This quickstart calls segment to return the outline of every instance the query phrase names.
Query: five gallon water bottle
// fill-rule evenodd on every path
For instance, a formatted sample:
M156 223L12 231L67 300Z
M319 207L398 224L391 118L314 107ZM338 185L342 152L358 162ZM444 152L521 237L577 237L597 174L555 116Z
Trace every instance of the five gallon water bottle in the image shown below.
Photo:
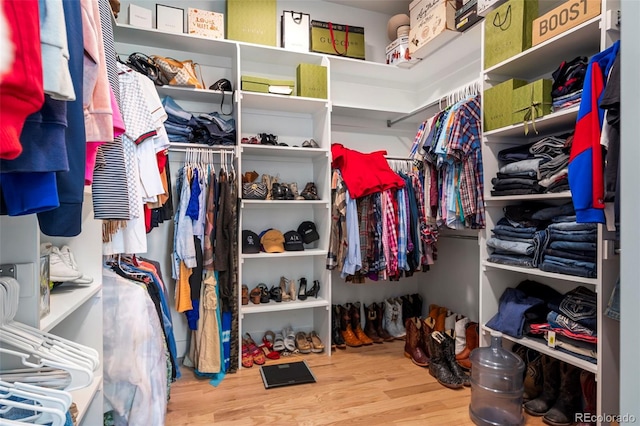
M524 421L522 409L524 362L518 356L502 347L502 333L492 332L490 347L477 348L471 353L470 358L472 364L471 375L471 401L469 409L470 416L475 425L491 426L522 425Z

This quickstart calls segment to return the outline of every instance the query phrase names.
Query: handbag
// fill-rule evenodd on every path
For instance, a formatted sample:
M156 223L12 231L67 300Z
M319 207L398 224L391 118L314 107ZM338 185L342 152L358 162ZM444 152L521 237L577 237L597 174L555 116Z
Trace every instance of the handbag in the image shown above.
M158 55L152 55L151 57L155 62L163 75L163 79L166 83L165 84L177 86L191 86L200 89L204 89L205 85L198 77L196 71L196 65L199 65L190 60L181 61L171 58Z
M166 84L163 79L162 73L154 59L140 52L134 52L128 56L126 65L146 76L159 86Z
M242 199L261 199L263 200L267 198L267 187L264 183L256 182L252 182L248 183L243 183L242 188Z

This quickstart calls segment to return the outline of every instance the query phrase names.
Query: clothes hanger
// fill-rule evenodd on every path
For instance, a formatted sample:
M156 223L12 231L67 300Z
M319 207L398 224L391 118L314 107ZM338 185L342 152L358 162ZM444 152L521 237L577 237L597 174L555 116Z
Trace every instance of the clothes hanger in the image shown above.
M71 404L66 404L66 400L58 398L16 388L12 386L4 386L0 382L0 399L7 399L13 396L26 399L30 399L39 403L44 407L57 409L65 413L69 408ZM70 398L72 396L68 394Z
M4 408L0 408L0 425L7 419L2 419L3 415L9 413L14 408L16 408L32 412L37 412L34 415L14 420L21 422L17 424L50 424L53 426L64 426L66 419L66 411L64 412L57 409L36 405L29 404L7 399L0 399L0 407L5 406Z
M22 368L2 371L0 378L7 382L12 382L16 387L19 382L21 386L33 386L39 389L48 390L63 391L70 383L70 376L68 372L63 370L50 367L43 367L39 368Z

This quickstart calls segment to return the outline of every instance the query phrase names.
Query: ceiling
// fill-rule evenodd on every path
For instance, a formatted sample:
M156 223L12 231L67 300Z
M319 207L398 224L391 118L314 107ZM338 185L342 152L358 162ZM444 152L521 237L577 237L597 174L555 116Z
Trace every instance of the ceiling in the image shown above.
M329 2L372 11L388 15L393 15L401 13L409 14L409 8L410 0L323 0Z

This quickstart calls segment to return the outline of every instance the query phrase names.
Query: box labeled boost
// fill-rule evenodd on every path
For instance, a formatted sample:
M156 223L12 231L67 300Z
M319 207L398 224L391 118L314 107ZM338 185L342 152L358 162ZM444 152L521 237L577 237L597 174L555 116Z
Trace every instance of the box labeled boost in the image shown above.
M227 38L233 40L241 41L271 46L277 46L277 0L226 0L227 12L226 16L227 20Z
M601 11L601 4L600 0L569 0L546 14L537 18L533 22L533 26L532 45L534 46L543 42L576 26L596 16L600 15Z
M514 90L527 84L526 80L511 79L485 90L483 96L484 120L483 127L484 131L487 131L511 125L513 121L512 98Z
M549 79L540 79L521 87L516 88L513 92L512 101L512 123L515 124L526 122L533 122L535 127L535 120L547 114L551 113L552 109L552 99L551 94L553 81Z
M302 63L298 65L296 72L296 80L297 78L296 90L297 96L314 98L327 99L327 68L324 66L312 64Z
M510 0L488 14L485 19L484 69L489 68L526 50L532 46L532 23L538 15L538 0Z

